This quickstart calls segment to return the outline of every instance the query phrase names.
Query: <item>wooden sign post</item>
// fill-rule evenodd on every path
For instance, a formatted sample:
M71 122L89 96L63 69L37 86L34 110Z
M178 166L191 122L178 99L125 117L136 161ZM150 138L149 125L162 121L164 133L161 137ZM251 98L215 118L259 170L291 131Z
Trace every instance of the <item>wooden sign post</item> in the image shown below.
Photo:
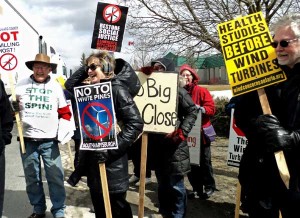
M106 218L112 218L112 214L111 210L110 199L109 195L107 179L105 163L101 163L100 165L99 163L100 177L102 188L104 203L105 208Z
M70 160L70 164L73 171L75 170L74 161L72 154L71 149L70 141L68 142L67 143L69 154Z
M147 156L148 138L148 133L143 133L142 138L141 158L140 177L139 196L139 203L138 214L138 218L143 218L144 216L144 203L145 187L146 169L147 160Z
M236 192L236 198L235 213L235 218L239 218L240 204L241 190L241 186L239 182L239 180L237 185Z
M19 134L21 150L22 154L24 154L26 153L24 140L22 127L22 123L21 121L19 112L17 112L19 111L15 112L15 116L17 125L18 133ZM12 95L11 96L13 101L16 101L16 95L13 81L12 76L12 74L9 74L9 81Z

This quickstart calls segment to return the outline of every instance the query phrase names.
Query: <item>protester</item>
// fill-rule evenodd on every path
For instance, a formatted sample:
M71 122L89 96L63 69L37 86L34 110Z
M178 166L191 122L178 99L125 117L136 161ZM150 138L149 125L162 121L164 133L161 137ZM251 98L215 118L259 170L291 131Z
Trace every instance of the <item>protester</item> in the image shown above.
M90 76L91 84L95 84L107 81L111 81L112 87L112 93L117 120L120 124L121 130L117 135L118 149L113 149L105 151L87 151L84 163L79 159L79 165L83 164L85 170L87 174L88 186L90 190L91 197L95 212L97 218L106 218L99 169L99 163L105 163L106 167L108 185L112 215L115 218L132 218L132 213L130 205L126 199L126 193L129 187L128 174L128 160L127 155L128 149L132 144L142 133L143 125L143 121L133 98L138 92L141 86L137 75L128 63L121 59L115 59L106 52L102 52L91 54L86 60L87 65L86 70L82 67L71 76L65 83L66 88L71 91L86 78Z
M180 122L179 126L173 133L166 134L148 133L148 141L149 147L155 156L155 161L153 161L152 166L154 168L158 184L158 191L159 213L161 213L163 217L172 217L181 218L186 216L187 198L184 182L184 177L190 170L189 150L186 139L194 124L197 117L198 109L185 89L179 87L178 98L178 110L177 117ZM161 58L151 62L151 68L142 68L143 73L149 74L154 71L158 71L163 72L168 71L175 72L175 66L171 59Z
M44 193L41 168L41 158L42 158L49 190L50 199L52 203L51 212L54 218L60 218L64 217L65 203L64 205L66 195L64 185L64 172L62 165L60 153L57 138L59 119L63 119L70 120L71 114L65 99L63 91L59 84L49 76L50 71L55 69L57 65L50 62L50 57L44 54L37 54L34 60L25 63L28 68L34 72L31 76L18 82L16 86L16 95L17 101L13 102L14 111L20 111L20 114L23 126L23 131L26 153L21 154L26 183L26 189L28 197L33 208L33 213L27 218L41 218L45 217L46 205L45 193Z
M196 71L187 64L185 64L180 67L180 75L185 79L186 83L184 87L188 92L199 109L202 114L202 119L201 132L198 134L201 134L200 161L200 165L191 165L191 172L187 174L189 181L193 189L193 192L189 194L189 198L195 198L197 195L202 198L207 199L213 194L216 188L215 180L213 176L213 169L211 159L211 143L215 134L213 127L210 121L210 117L212 117L215 113L215 108L214 101L211 95L207 89L202 87L198 85L200 79Z
M0 217L2 217L3 205L4 201L5 179L5 145L10 144L12 136L11 132L13 128L13 117L10 104L8 98L8 97L5 91L4 85L1 79L0 80Z
M256 91L242 95L235 107L235 117L237 126L244 132L248 140L248 144L243 154L240 165L239 176L239 180L244 191L247 210L250 218L279 218L279 210L284 218L300 217L300 212L299 208L300 202L300 160L299 156L300 152L300 105L299 101L300 91L299 87L300 81L300 14L288 15L276 21L272 28L273 36L273 40L272 45L277 56L277 61L279 66L286 74L287 80L281 83L266 87L265 90L273 115L262 115L262 108ZM283 151L290 174L289 189L287 189L280 176L274 154L276 151Z

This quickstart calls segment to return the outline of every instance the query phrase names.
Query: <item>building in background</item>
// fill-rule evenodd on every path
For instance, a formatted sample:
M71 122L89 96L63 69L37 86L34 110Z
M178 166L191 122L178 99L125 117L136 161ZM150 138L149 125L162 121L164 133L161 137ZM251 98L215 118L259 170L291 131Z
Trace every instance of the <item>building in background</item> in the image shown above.
M227 74L224 60L222 54L205 55L194 58L193 59L182 56L180 56L176 55L171 52L168 53L168 54L163 57L169 58L173 60L176 67L176 70L179 70L180 66L186 63L187 63L193 67L197 72L200 77L200 84L229 84L229 82Z

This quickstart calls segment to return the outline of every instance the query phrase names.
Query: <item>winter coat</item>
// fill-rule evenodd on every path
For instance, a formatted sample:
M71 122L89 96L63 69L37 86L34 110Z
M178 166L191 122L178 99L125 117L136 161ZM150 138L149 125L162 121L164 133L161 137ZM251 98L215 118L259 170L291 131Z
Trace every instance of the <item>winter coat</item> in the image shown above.
M1 79L0 81L0 155L1 155L5 147L5 145L12 143L11 142L12 135L11 132L13 128L13 117L11 107L9 102L8 97L5 91L4 85Z
M150 133L148 136L148 143L150 147L152 155L151 167L155 169L159 168L163 170L165 173L173 175L184 175L190 171L190 163L189 150L186 139L179 144L175 144L169 139L165 138L166 134L162 134ZM195 122L197 118L198 110L191 97L188 93L184 88L179 87L178 98L178 111L177 115L179 123L178 128L182 130L183 134L186 138L193 127ZM166 71L174 71L174 65L170 59L162 58L151 62L152 67L156 62L162 63L161 64L166 67Z
M211 125L210 118L214 115L216 111L214 102L213 98L208 90L198 85L200 78L196 71L187 64L183 64L180 68L180 73L185 70L188 70L191 74L193 78L192 83L186 85L184 88L188 91L192 98L195 104L204 108L206 113L202 115L202 127L207 127Z
M143 122L138 109L133 99L133 98L138 92L141 86L137 75L128 63L121 59L116 59L115 77L111 79L113 100L114 100L114 105L117 121L122 123L121 132L117 134L118 149L108 150L108 160L105 162L109 193L117 193L126 192L129 187L128 168L127 150L143 131ZM98 189L100 180L98 159L95 151L87 151L84 163L80 160L80 165L83 164L87 172L88 180L88 186L94 189ZM65 85L68 90L73 91L73 87L81 83L88 75L83 67L77 71L66 81Z
M239 180L246 194L258 197L260 199L264 199L276 196L287 194L287 190L280 176L275 159L274 153L268 153L265 148L262 137L260 138L255 125L255 120L259 115L263 114L261 105L256 90L247 94L242 95L236 103L235 112L236 125L244 132L248 140L248 144L244 152L240 165L239 176ZM265 89L272 113L279 119L281 126L288 130L300 132L300 62L291 69L283 66L282 68L285 72L288 79L281 83L267 87ZM299 193L300 187L300 144L289 150L283 150L290 174L290 188L289 192Z

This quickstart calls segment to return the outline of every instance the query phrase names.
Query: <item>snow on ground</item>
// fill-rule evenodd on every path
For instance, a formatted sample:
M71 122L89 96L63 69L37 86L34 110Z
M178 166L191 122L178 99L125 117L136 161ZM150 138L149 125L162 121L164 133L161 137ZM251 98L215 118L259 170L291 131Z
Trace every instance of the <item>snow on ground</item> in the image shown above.
M230 90L224 90L222 91L210 91L210 93L213 97L215 99L219 97L219 98L223 98L222 97L230 99L232 96L232 91Z

